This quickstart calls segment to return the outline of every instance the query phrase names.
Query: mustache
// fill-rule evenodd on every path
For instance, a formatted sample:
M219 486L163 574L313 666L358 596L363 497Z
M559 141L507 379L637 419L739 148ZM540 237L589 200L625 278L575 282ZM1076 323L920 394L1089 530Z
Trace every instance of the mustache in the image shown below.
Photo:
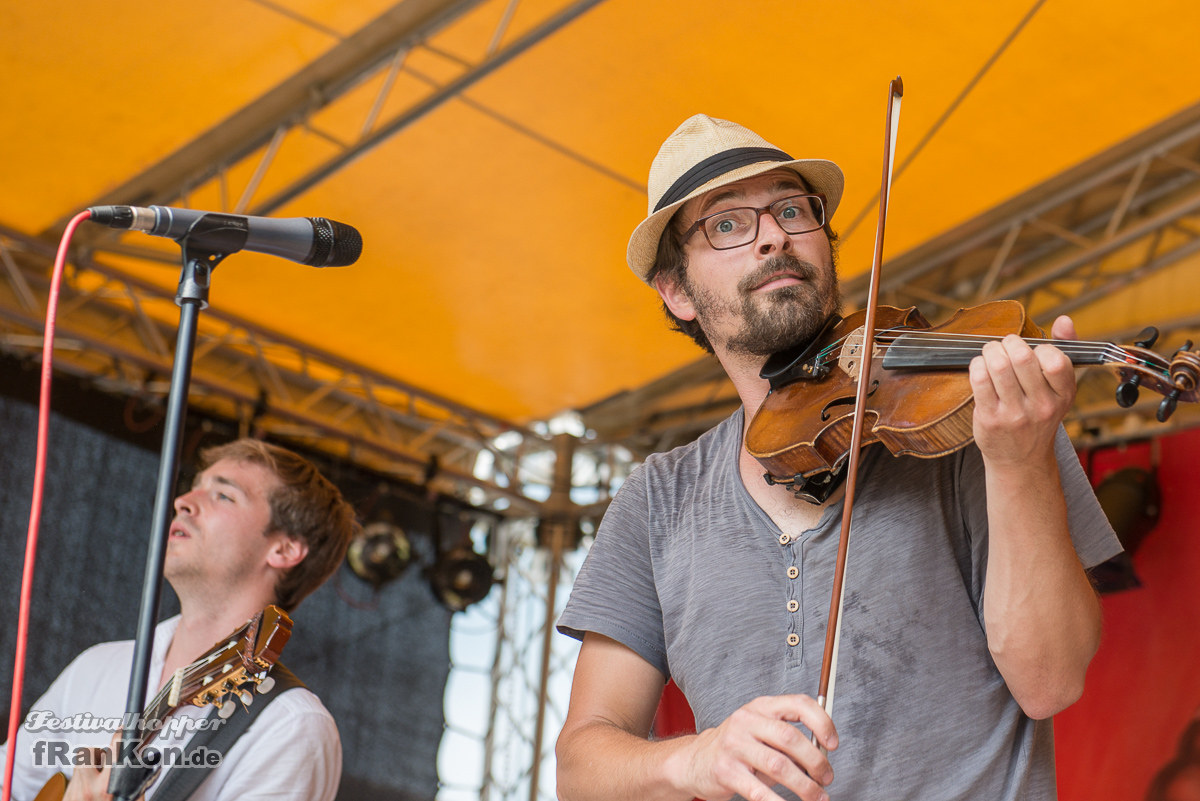
M743 278L739 283L739 290L744 293L750 291L764 283L770 276L782 272L794 273L804 280L811 281L817 276L817 268L812 264L802 260L790 254L778 254L763 262L761 266L751 274Z

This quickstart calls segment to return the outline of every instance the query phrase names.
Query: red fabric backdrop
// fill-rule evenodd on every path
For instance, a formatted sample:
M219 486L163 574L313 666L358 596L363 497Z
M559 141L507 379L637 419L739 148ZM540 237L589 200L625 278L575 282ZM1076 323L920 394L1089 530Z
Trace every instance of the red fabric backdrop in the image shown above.
M1152 782L1172 763L1181 764L1182 735L1200 711L1200 522L1200 458L1200 428L1156 440L1097 450L1083 456L1094 485L1123 467L1155 468L1161 495L1159 519L1131 559L1142 586L1103 596L1105 630L1101 648L1090 668L1084 698L1056 718L1057 765L1060 801L1106 801L1200 799L1200 779L1189 796L1178 787L1170 794L1148 794ZM672 682L668 684L653 728L659 737L695 730L686 700ZM1182 773L1200 777L1200 753L1194 753L1196 767Z
M1181 736L1200 708L1200 523L1200 478L1197 474L1200 432L1199 428L1157 440L1161 513L1157 524L1131 558L1142 587L1103 596L1105 630L1101 648L1090 668L1084 698L1056 718L1056 732L1060 801L1093 801L1147 799L1151 781L1177 755ZM1152 467L1154 447L1144 442L1084 454L1094 485L1124 466Z

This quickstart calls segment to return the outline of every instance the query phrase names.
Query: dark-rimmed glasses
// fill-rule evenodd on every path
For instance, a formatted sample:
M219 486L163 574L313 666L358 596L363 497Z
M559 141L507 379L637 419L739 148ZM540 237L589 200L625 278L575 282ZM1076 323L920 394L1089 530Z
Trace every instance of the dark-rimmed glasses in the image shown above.
M756 240L758 234L760 217L765 212L770 213L782 230L789 234L802 234L821 229L825 223L825 197L818 193L792 195L776 201L766 207L738 207L717 212L700 218L684 233L681 241L686 241L697 229L702 230L710 246L716 250L726 250L746 245Z

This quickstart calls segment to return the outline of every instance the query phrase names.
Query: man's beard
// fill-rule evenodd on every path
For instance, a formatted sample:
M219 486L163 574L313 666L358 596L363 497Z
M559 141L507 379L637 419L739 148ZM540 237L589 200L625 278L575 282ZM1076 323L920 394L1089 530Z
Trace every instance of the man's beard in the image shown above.
M696 311L696 318L709 340L713 342L712 322L722 315L741 320L741 327L722 344L731 352L759 356L766 356L809 341L821 331L827 319L842 307L835 265L824 270L788 254L780 254L762 263L759 269L739 282L737 289L740 299L722 299L693 285L685 273L683 289ZM783 286L765 293L753 293L754 288L762 284L772 275L782 271L793 272L804 279L802 283Z

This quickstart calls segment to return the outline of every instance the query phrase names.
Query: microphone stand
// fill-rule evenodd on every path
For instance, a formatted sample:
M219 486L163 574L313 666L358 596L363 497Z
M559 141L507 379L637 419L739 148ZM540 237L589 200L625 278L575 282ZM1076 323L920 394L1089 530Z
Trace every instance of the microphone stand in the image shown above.
M141 740L141 716L146 697L150 659L160 602L165 554L178 474L192 365L200 311L207 307L212 270L227 256L242 249L247 240L247 231L231 227L216 215L205 215L194 222L180 239L183 265L175 301L181 310L166 415L160 462L127 701L118 755L114 758L108 789L116 801L132 801L141 795L155 775L157 764L147 764L134 752Z

